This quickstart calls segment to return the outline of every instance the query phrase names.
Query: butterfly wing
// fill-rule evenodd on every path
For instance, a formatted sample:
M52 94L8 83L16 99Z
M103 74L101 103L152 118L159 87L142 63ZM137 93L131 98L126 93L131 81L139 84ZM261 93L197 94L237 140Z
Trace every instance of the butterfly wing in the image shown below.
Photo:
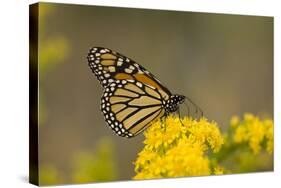
M166 100L171 94L171 93L153 74L148 71L143 67L134 61L127 57L121 54L109 49L100 47L93 47L88 54L88 63L93 72L96 76L104 88L117 80L135 80L163 91L163 92L167 94L165 97Z
M148 127L152 121L161 117L164 116L164 110L162 102L164 97L158 89L152 86L145 84L139 82L135 80L116 80L107 86L104 91L101 101L101 109L106 121L111 128L120 136L127 137L132 137L138 134Z

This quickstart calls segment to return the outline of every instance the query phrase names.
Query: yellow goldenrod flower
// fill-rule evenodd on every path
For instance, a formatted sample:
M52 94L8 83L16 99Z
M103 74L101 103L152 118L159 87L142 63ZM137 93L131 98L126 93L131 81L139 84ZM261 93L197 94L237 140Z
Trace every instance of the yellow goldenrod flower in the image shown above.
M180 120L178 117L172 116L168 116L162 123L160 119L154 123L144 132L145 138L144 142L145 146L142 151L138 154L138 158L135 162L135 167L136 175L133 179L145 179L169 177L192 176L207 175L211 174L209 159L206 154L208 150L214 152L219 151L223 142L223 138L216 123L214 122L208 122L207 119L203 118L197 121L189 118L184 118Z
M205 148L206 149L210 147L214 152L217 152L220 148L223 143L223 139L216 123L214 122L208 122L207 119L203 118L199 121L194 121L194 120L191 122L185 119L184 124L187 123L187 125L191 125L186 129L190 132L189 139L193 139L193 142L200 142Z
M272 157L268 156L273 152L273 121L269 119L263 120L247 112L241 120L238 116L233 116L230 121L230 127L223 137L216 122L211 122L204 118L197 120L186 118L180 119L174 116L169 116L163 121L159 120L153 123L144 133L145 138L143 150L138 155L138 159L134 162L136 175L132 178L137 179L165 178L170 177L195 176L209 175L214 174L216 175L237 172L246 172L258 169L270 168ZM265 166L260 166L260 159L267 161ZM261 153L261 149L266 149L267 153ZM245 146L251 149L245 151Z
M234 138L233 138L236 143L242 143L243 141L247 141L248 139L248 135L246 127L242 126L239 126L239 128L238 126L234 135Z
M177 146L169 150L163 158L167 159L166 161L168 162L166 166L167 170L167 177L193 176L204 175L210 175L209 162L208 157L204 156L204 150L202 146L199 142L192 143L191 141L186 138L183 139L179 140Z
M258 154L262 148L263 141L264 142L266 142L266 150L270 153L272 153L273 149L273 121L271 120L261 120L257 117L249 113L246 113L243 120L241 121L235 126L234 131L233 139L235 143L248 143L249 147L250 147L254 154Z
M144 142L145 145L151 149L156 149L161 146L167 147L170 144L181 135L184 131L185 127L182 126L179 120L179 118L167 118L165 122L161 122L161 120L158 121L154 123L153 124L149 129L149 131L144 132L146 139ZM168 125L165 127L161 127L166 125L162 125L164 124ZM169 125L173 124L173 126L169 126Z

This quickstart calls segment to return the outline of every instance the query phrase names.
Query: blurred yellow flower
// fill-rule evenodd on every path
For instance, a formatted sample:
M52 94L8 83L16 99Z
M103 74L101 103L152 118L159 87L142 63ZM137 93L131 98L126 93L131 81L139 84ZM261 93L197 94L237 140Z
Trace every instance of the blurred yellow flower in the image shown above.
M39 179L39 185L45 185L58 184L63 182L63 180L61 176L58 171L58 170L54 165L48 164L44 164L40 166Z
M244 141L248 140L248 136L246 127L242 126L241 126L237 127L237 128L233 138L236 143L240 143Z
M117 178L117 174L116 159L115 155L114 146L112 142L109 138L103 138L97 143L97 147L95 152L78 152L74 159L73 175L72 180L73 183L87 183L92 182L109 181L116 180Z
M44 82L48 79L46 76L48 71L53 69L57 67L59 63L65 63L67 58L69 54L70 48L69 40L64 36L58 33L54 34L49 33L46 27L46 23L48 23L48 19L52 19L52 14L56 8L52 5L48 4L40 4L39 9L39 15L38 13L39 19L38 25L39 27L38 40L36 44L31 43L30 45L33 46L32 50L38 51L38 57L34 56L35 52L31 54L31 59L34 59L30 63L31 66L38 66L39 72L39 78L40 84L39 91L40 95L39 100L39 125L43 126L48 118L48 110L45 103L45 93ZM38 49L34 47L36 46L38 46Z
M220 149L223 142L223 138L215 122L208 122L207 119L203 118L199 120L195 120L188 118L179 119L178 117L172 116L168 116L162 123L160 119L154 123L144 132L145 138L144 142L145 146L142 151L138 154L138 158L135 162L135 167L136 175L133 179L143 179L160 178L171 177L192 176L211 175L210 163L206 154L207 151L216 152Z
M267 139L267 143L266 148L268 153L269 151L270 155L272 153L274 148L273 149L274 145L273 146L274 138L274 134L273 121L269 119L265 119L267 120L264 120L265 130L267 130L265 134L265 138Z
M214 173L215 175L219 175L224 174L224 168L219 166L218 166L214 168Z
M235 115L235 116L232 117L230 121L230 126L232 127L236 127L240 121L239 117Z
M263 142L266 142L266 148L269 153L272 153L273 149L273 121L268 119L264 120L259 120L261 119L257 117L252 114L248 113L246 113L243 120L239 122L237 126L235 127L234 132L233 139L235 143L247 143L253 152L254 154L258 154L261 151Z

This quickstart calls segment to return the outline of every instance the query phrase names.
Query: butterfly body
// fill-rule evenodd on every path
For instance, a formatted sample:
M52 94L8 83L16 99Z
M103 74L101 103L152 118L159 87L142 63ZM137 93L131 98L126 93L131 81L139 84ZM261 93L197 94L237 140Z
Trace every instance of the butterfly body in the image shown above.
M170 91L152 74L143 67L134 61L126 57L121 54L106 48L98 47L93 47L88 54L88 63L93 72L103 87L103 94L101 100L101 110L107 123L117 135L125 137L132 137L137 135L144 130L155 120L166 116L169 114L178 110L180 104L184 102L186 96L180 95L172 95Z
M171 95L170 99L166 101L164 101L164 107L166 116L173 112L175 112L179 109L179 105L183 103L185 99L185 96L183 95Z

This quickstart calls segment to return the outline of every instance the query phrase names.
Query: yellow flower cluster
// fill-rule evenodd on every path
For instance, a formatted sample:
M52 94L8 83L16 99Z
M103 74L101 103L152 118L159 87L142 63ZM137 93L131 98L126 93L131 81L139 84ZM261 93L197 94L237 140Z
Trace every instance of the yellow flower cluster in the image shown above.
M111 140L110 139L105 137L99 140L96 147L96 151L94 153L92 152L80 152L75 155L72 179L73 183L84 183L104 181L109 181L116 180L117 178L117 172L116 163L114 155L115 155L114 146Z
M261 119L249 113L244 114L244 119L240 121L238 117L234 116L231 120L231 126L234 130L233 139L235 143L247 143L253 152L254 154L258 154L261 150L263 145L266 144L266 148L267 152L271 154L273 151L273 121L270 119L261 120Z
M208 175L212 173L217 174L222 174L223 172L222 168L214 167L214 171L210 166L210 162L207 155L206 156L207 151L215 152L219 151L223 142L223 138L215 122L208 122L207 119L203 118L198 121L186 118L180 120L178 117L172 116L168 116L163 122L160 120L153 123L151 127L144 132L145 138L144 142L145 146L142 151L138 154L138 158L135 162L135 167L136 175L133 179L144 179L159 178L172 177L191 176Z

